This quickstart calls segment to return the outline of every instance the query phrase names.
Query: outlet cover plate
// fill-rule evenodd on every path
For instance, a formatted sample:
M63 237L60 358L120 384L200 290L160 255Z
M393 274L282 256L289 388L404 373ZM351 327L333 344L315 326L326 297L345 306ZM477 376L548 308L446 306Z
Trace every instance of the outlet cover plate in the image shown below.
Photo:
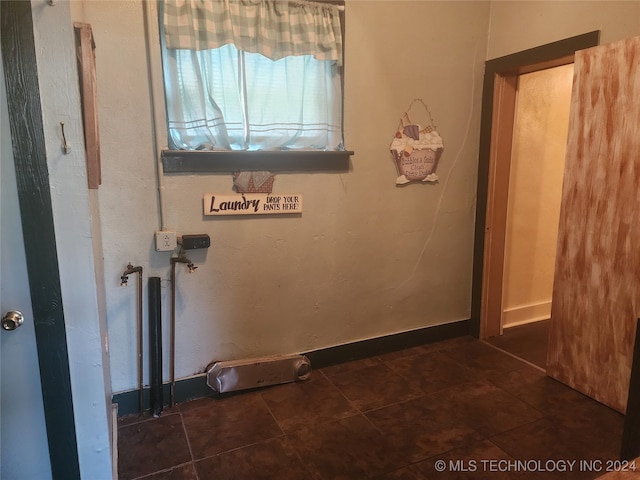
M174 251L177 247L177 236L176 232L164 230L165 231L155 231L155 247L156 251Z

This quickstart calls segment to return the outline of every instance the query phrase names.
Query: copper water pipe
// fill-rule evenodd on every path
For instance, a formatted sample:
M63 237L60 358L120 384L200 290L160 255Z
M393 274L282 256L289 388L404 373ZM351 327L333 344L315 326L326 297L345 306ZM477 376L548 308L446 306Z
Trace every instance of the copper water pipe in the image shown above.
M144 411L143 402L143 344L142 325L143 321L142 302L142 272L143 270L141 266L134 267L130 262L121 277L121 286L127 286L128 276L129 274L138 273L137 312L137 334L138 350L137 354L138 358L138 393L139 412L141 415Z
M175 304L176 282L175 267L176 263L186 263L189 273L193 273L197 268L189 258L181 251L177 257L173 257L170 259L171 265L171 275L170 279L171 287L171 301L170 324L170 385L169 400L170 408L173 408L175 401L175 322L176 318L175 313Z

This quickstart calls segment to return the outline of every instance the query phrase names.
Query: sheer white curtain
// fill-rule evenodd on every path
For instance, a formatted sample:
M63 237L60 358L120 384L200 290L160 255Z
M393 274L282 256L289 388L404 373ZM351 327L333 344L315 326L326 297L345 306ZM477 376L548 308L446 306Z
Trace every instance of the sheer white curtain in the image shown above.
M337 43L334 29L330 28L330 35L318 35L315 23L334 25L335 9L316 4L261 0L174 0L165 2L165 31L164 66L170 147L180 149L233 150L342 150L342 98L340 70L342 41L339 35ZM245 33L257 34L269 48L259 48L260 41L254 39L247 48L254 51L243 50L234 42L211 48L212 43L205 40L210 31L202 32L201 25L211 28L216 19L223 23L228 35L237 35L239 44L246 43ZM291 37L300 38L303 31L307 41L291 44ZM219 11L220 4L227 4L229 10ZM260 12L271 19L271 24L259 16ZM188 45L192 48L167 48L176 45ZM214 38L218 40L225 37L219 30ZM315 47L316 53L299 53ZM182 6L181 15L175 15L176 8ZM180 33L172 39L168 32ZM241 26L228 23L235 19ZM175 13L168 18L167 11ZM339 46L339 56L334 49ZM201 16L194 19L194 12ZM326 42L333 42L329 49ZM227 15L232 10L236 15ZM301 12L295 19L292 15Z

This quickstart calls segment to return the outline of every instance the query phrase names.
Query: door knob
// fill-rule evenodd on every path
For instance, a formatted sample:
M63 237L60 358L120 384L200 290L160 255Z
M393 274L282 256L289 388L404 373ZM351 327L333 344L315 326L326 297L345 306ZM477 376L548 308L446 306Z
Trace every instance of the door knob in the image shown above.
M14 330L20 326L21 326L24 320L24 317L22 313L18 311L8 311L2 319L2 328L5 330L10 331Z

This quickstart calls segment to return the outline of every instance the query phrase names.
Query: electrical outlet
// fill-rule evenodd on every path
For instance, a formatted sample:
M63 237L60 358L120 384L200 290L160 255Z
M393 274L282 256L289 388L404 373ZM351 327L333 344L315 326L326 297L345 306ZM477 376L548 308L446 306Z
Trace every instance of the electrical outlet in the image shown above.
M174 251L177 247L177 236L176 232L164 230L165 231L155 231L155 247L156 251Z

